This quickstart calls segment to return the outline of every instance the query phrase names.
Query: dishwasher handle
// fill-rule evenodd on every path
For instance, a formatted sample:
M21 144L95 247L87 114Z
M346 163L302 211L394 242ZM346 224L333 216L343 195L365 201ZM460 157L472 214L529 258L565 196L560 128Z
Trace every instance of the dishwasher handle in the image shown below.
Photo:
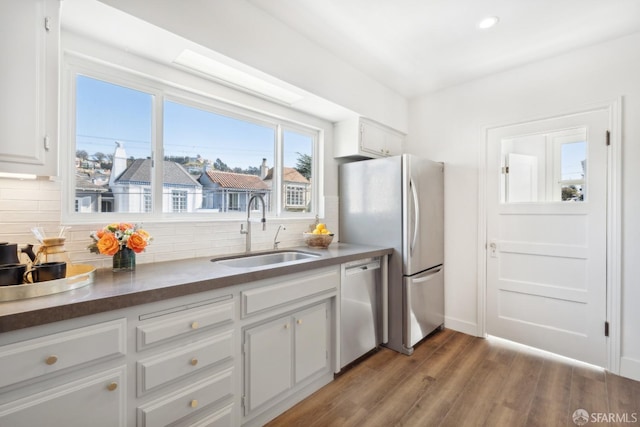
M348 275L363 273L376 270L380 268L380 260L375 261L356 265L351 265L345 269L345 274Z

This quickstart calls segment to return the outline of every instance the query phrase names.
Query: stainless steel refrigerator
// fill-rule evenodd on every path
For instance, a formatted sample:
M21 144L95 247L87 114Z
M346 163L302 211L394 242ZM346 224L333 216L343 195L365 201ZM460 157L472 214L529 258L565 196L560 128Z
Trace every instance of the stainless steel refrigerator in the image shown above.
M399 156L340 164L339 174L340 198L340 242L392 246L395 250L389 259L388 315L389 339L385 346L406 354L413 354L413 345L444 324L444 165L440 163L406 154Z

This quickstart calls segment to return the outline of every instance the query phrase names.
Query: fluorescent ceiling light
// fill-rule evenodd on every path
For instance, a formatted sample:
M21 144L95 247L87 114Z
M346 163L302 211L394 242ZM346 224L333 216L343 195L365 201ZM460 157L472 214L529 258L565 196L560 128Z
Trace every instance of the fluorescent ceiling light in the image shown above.
M200 54L185 48L173 61L175 63L204 74L226 85L234 87L271 99L288 104L292 104L303 99L301 95L248 73L201 54Z
M494 26L499 22L499 18L496 16L491 16L484 19L478 23L478 28L481 29L488 29Z

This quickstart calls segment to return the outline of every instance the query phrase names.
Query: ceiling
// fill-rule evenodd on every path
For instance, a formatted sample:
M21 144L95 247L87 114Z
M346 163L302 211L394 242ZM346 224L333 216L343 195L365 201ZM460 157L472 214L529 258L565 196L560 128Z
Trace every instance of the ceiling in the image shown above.
M239 4L282 23L307 41L408 99L572 50L640 31L640 0L276 0L235 0ZM185 49L193 50L234 68L240 73L250 74L272 86L276 85L298 94L302 99L291 105L295 108L332 121L339 121L353 114L350 110L226 56L220 54L96 0L66 0L61 3L63 29L154 60L164 64L173 64L176 57ZM499 16L499 24L489 30L478 30L477 25L480 20L491 15Z
M572 50L640 31L640 0L345 0L247 0L281 22L381 83L408 98L414 97ZM487 16L497 16L500 20L497 26L487 30L478 30L477 23Z

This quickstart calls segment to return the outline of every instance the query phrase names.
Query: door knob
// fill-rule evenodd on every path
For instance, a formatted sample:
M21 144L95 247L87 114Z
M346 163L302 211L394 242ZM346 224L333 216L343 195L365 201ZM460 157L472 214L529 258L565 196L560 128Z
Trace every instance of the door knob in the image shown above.
M494 258L497 257L497 241L495 240L491 240L489 243L489 252L490 256Z

